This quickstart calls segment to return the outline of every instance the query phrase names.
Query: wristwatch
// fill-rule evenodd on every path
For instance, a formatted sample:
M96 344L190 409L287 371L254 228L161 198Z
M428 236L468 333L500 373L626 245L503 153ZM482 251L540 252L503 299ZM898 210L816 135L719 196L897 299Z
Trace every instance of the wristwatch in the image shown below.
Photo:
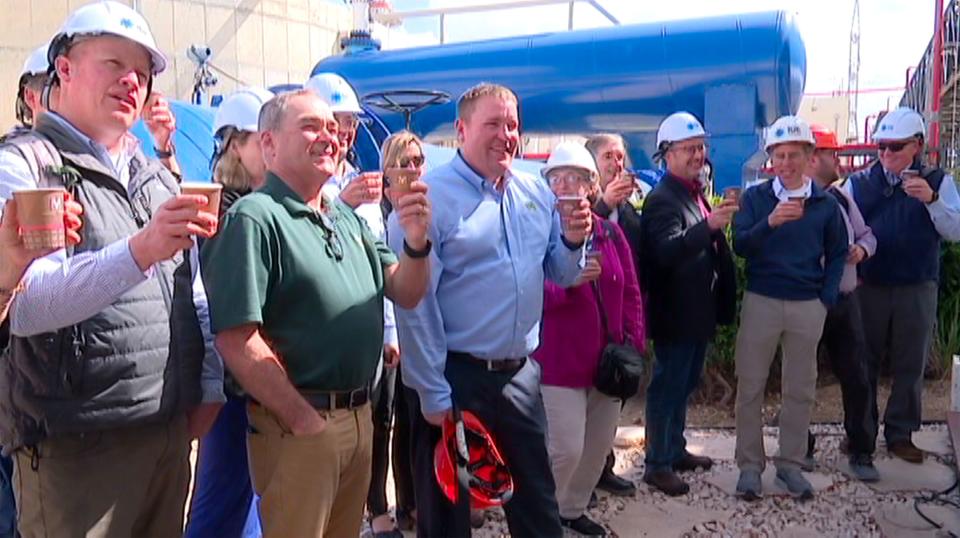
M403 249L405 254L409 257L414 259L418 259L428 257L432 249L432 243L428 238L425 246L422 250L415 250L409 245L404 238L403 245Z
M169 151L165 151L160 149L161 148L154 147L154 151L158 159L162 160L171 158L175 153L175 147L172 140L168 143Z

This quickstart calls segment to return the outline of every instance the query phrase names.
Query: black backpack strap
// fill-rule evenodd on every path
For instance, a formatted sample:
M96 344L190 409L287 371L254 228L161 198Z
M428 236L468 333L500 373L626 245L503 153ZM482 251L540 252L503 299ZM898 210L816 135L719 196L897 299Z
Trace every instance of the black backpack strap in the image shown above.
M836 200L843 208L848 214L850 210L849 201L845 195L841 192L839 187L835 186L831 186L825 191L834 197Z

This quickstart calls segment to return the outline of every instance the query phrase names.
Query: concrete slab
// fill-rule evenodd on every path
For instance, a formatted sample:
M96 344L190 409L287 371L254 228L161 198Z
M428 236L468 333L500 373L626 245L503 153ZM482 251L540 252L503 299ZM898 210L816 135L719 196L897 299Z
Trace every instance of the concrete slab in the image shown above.
M913 438L914 444L919 448L931 453L943 456L949 456L952 452L951 442L948 429L941 429L939 430L933 430L921 431L914 433Z
M876 459L874 463L881 476L880 481L867 484L872 490L883 493L905 491L941 491L951 486L954 480L954 473L950 468L928 457L923 464L915 464L891 457L882 457ZM836 469L849 477L853 478L848 462L844 457L837 462Z
M786 527L778 534L782 538L821 538L822 533L808 527L793 524Z
M885 536L894 536L898 538L930 538L944 536L946 531L960 534L960 514L954 509L949 507L933 505L920 505L920 508L927 517L943 526L943 530L939 531L932 525L921 518L914 509L913 503L902 503L900 504L885 504L877 509L875 519Z
M686 433L687 443L687 450L694 454L706 456L721 461L733 461L735 457L736 436L732 434L719 434L711 432L691 432ZM777 438L773 436L764 436L765 453L771 456L777 453L779 448Z
M641 426L629 426L625 427L618 427L613 445L618 448L626 448L641 447L645 446L645 428Z
M608 525L619 537L678 537L690 532L694 526L713 521L722 522L726 521L734 514L733 510L707 510L690 506L681 502L668 499L661 503L653 504L629 504L626 508L611 519Z
M733 497L736 493L736 484L739 478L739 469L719 470L710 473L704 480ZM788 496L788 492L775 484L775 475L776 471L773 465L768 465L762 476L763 495ZM834 480L828 475L814 472L803 474L813 487L815 492L823 491L833 486Z

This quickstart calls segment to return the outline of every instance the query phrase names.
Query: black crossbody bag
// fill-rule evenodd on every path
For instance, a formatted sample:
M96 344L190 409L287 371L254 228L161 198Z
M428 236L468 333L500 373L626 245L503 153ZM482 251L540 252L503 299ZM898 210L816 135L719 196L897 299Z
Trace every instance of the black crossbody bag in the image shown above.
M616 343L609 328L604 305L598 283L595 281L590 284L597 302L604 333L608 342L602 351L599 363L594 380L594 385L601 393L624 400L638 394L643 373L643 358L637 350L628 340L622 343Z

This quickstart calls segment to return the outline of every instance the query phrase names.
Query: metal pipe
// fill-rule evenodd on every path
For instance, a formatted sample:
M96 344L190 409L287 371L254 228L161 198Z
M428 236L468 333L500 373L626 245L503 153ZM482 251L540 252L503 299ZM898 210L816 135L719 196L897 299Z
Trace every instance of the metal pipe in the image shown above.
M931 118L929 130L932 147L938 150L933 156L934 162L939 162L940 135L939 128L940 124L939 120L940 104L943 81L943 0L935 0L935 32L934 30L932 97L930 105Z
M404 19L413 18L439 16L445 14L449 15L501 10L563 4L581 2L589 4L613 24L620 25L620 21L608 11L598 4L596 0L513 0L508 2L485 5L471 5L403 11L394 12Z
M570 0L569 3L568 27L568 30L573 30L574 11L575 1L577 0Z

